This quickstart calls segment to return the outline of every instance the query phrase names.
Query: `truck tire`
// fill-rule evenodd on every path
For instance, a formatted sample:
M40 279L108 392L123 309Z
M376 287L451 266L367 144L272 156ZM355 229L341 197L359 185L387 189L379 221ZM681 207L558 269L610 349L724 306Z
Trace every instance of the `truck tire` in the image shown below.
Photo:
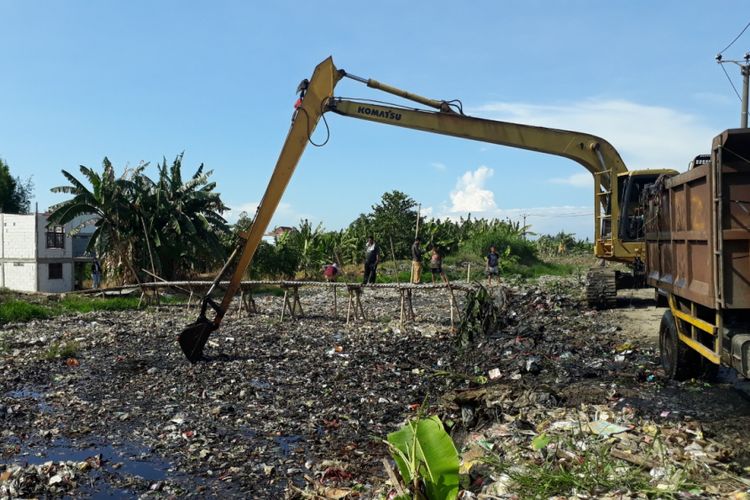
M701 356L681 341L679 339L674 317L670 309L665 311L660 324L660 329L659 342L661 363L667 377L676 380L685 380L691 378L695 378L699 374L701 366Z

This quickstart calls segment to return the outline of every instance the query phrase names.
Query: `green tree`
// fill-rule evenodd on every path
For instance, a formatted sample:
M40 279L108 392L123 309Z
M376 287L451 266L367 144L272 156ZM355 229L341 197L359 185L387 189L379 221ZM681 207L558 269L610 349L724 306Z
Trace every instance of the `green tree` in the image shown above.
M163 277L171 279L188 271L203 271L218 262L222 262L226 256L222 240L229 230L227 223L220 213L228 209L214 190L216 184L208 180L213 171L204 172L204 164L200 165L190 179L184 182L182 176L182 164L183 154L179 154L168 167L166 159L158 166L159 174L158 181L154 183L144 176L139 193L143 201L139 208L143 211L154 245Z
M309 220L303 219L295 230L285 235L285 245L293 247L297 252L299 256L299 269L303 272L305 279L314 275L327 259L323 227L321 222L315 228Z
M95 229L87 249L105 257L105 263L111 270L126 268L129 272L129 277L123 273L123 280L138 279L133 260L136 244L143 232L140 228L140 221L133 216L132 201L138 188L131 178L140 176L145 164L118 177L110 161L105 156L101 175L86 166L80 166L80 171L91 186L91 189L65 170L61 171L70 184L53 188L51 192L70 194L74 196L70 199L51 207L52 212L48 218L49 224L66 224L83 215L91 215ZM88 222L84 221L79 226L72 228L75 233Z
M418 214L415 208L417 204L412 198L400 191L395 190L383 194L380 203L372 206L373 211L369 218L369 225L374 235L380 242L381 250L385 250L388 254L395 253L395 258L408 258L410 254L410 248L414 238L414 232ZM391 249L391 242L393 247L393 253Z
M30 178L24 181L18 177L13 177L10 172L9 166L4 160L0 158L0 212L5 213L19 213L24 214L29 212L30 206L30 202L33 190L33 184Z
M144 173L147 163L126 171L118 178L110 161L105 157L101 174L81 165L80 170L91 187L87 186L67 171L61 171L71 185L52 188L53 192L71 194L72 198L54 206L49 217L49 224L65 224L83 215L91 216L81 226L93 219L95 228L88 248L101 256L110 270L127 269L128 273L123 273L123 280L139 280L138 268L150 266L152 257L159 273L168 279L196 270L203 270L224 259L225 255L222 239L228 230L226 223L219 213L227 208L214 191L215 183L207 181L211 172L204 173L202 164L187 182L183 182L181 170L182 155L180 153L169 167L165 161L159 167L159 177L156 183Z

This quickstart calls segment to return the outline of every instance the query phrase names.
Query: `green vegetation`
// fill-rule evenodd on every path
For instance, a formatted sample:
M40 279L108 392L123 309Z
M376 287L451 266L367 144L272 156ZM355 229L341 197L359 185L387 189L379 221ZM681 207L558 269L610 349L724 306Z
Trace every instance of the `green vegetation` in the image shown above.
M41 305L14 299L0 302L0 324L11 322L26 322L35 319L44 319L49 318L52 314L50 309Z
M79 296L67 296L57 304L55 308L61 313L67 313L74 312L83 313L95 311L117 311L137 309L139 300L137 297L92 298Z
M116 297L106 298L75 295L69 295L59 301L51 301L30 296L25 300L21 300L11 292L3 291L0 294L0 325L12 322L25 322L35 319L47 319L55 316L76 313L85 313L95 311L121 311L139 309L139 297ZM161 305L185 302L185 298L174 296L162 296L160 300ZM147 306L141 304L142 308Z
M97 254L102 261L105 273L110 278L119 277L126 281L141 281L141 268L153 269L161 276L168 279L211 270L225 259L224 240L229 228L220 213L227 209L214 189L216 183L208 181L212 171L205 172L202 163L187 181L182 178L182 153L169 166L165 159L158 167L158 178L154 181L145 174L147 162L128 170L118 177L110 161L104 157L101 174L83 165L80 169L90 187L66 171L61 171L70 184L54 188L52 192L69 194L73 197L53 207L49 219L49 224L65 224L83 215L90 215L95 219L87 221L73 231L93 222L95 229L87 250Z
M418 216L415 201L400 191L384 193L379 203L372 206L372 211L358 216L347 228L337 231L326 231L320 223L316 226L303 219L297 227L276 237L274 244L261 242L249 272L251 278L286 278L319 279L324 265L337 262L344 271L344 280L357 281L361 279L364 243L368 235L373 234L380 248L380 262L377 282L405 282L410 279L411 251ZM574 264L549 262L559 256L590 256L593 246L588 242L576 241L572 235L562 232L554 236L542 236L533 241L526 238L531 234L530 227L508 220L472 218L469 214L466 218L444 220L419 218L422 246L426 250L436 247L443 256L444 271L450 280L464 280L471 265L470 280L483 280L485 275L486 256L491 246L495 246L501 256L501 275L530 279L545 275L571 275L581 270ZM230 247L239 235L251 226L252 221L246 214L242 214L233 231L234 236L224 241ZM423 281L430 281L429 252L425 252Z
M31 179L23 180L18 177L11 176L9 166L4 160L0 158L0 212L5 213L17 214L19 213L24 214L29 212L33 186Z
M402 480L409 493L403 492L396 498L403 499L443 499L448 500L456 498L459 490L459 457L453 442L437 415L427 418L419 417L410 421L398 431L388 434L387 442L392 456L397 465Z
M74 341L70 341L62 342L58 342L52 343L42 356L45 360L62 359L75 357L80 348L79 344Z
M484 286L479 285L478 289L469 291L467 294L465 307L457 338L457 343L462 347L466 347L484 338L493 331L497 324L500 313L499 307L496 304L493 297Z
M53 192L69 194L73 197L55 206L49 218L52 224L64 224L82 215L95 216L95 230L88 249L99 255L108 279L119 278L123 281L150 281L140 270L153 268L164 279L176 279L202 273L214 273L252 225L252 218L244 212L231 229L220 215L226 209L202 164L187 181L182 179L182 155L178 155L169 166L165 159L158 167L158 178L154 181L145 174L146 163L126 171L118 177L112 164L105 157L101 173L81 165L80 170L88 185L63 170L69 185L54 188ZM273 243L261 241L247 275L254 279L320 279L323 266L335 262L350 269L345 279L356 281L360 280L364 241L373 234L380 248L379 281L408 281L415 228L418 222L424 249L437 248L444 258L444 268L450 280L465 279L471 264L470 279L483 279L486 256L491 245L501 254L501 275L531 278L546 274L562 275L574 272L574 267L544 262L552 255L591 252L590 242L578 242L569 234L562 232L554 236L541 236L535 242L527 239L530 227L508 220L467 218L427 220L417 214L417 202L404 193L395 190L383 194L379 202L373 205L370 212L361 214L346 228L338 231L326 231L322 224L315 225L305 219L296 227L277 235ZM424 252L425 275L429 279L428 252Z
M512 482L510 490L521 498L548 498L559 495L568 495L579 493L594 495L615 491L629 491L646 492L652 489L649 484L650 477L642 471L616 459L609 454L611 445L604 443L591 445L585 449L579 449L572 440L554 440L554 452L544 453L552 440L542 434L543 440L535 439L532 443L532 448L540 452L540 460L527 462L522 465L502 460L499 456L492 456L486 460L497 472L506 474ZM569 456L569 460L560 460L557 456Z

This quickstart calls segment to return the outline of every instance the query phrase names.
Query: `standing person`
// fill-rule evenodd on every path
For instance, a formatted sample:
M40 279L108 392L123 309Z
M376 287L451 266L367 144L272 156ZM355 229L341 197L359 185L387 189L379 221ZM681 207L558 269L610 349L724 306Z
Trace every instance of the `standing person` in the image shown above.
M487 266L488 286L492 286L492 276L495 275L499 284L499 269L500 257L494 245L490 247L490 250L486 258L487 262Z
M432 275L432 283L435 283L436 276L440 276L445 284L449 282L442 268L442 257L437 247L433 246L430 259L430 268Z
M412 282L417 284L421 282L422 264L422 259L423 251L421 247L421 239L417 236L413 244L411 249L412 253Z
M99 262L97 258L94 258L92 265L92 278L93 288L97 290L100 286L101 278L101 267Z
M367 241L365 248L364 277L363 284L375 283L376 277L376 271L379 260L379 248L372 235L369 235Z

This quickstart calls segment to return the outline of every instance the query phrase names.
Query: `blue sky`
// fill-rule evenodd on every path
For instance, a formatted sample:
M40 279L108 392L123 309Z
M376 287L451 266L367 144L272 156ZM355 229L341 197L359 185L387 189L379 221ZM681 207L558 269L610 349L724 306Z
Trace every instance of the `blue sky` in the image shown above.
M0 0L0 66L0 156L8 162L14 175L33 178L40 211L65 198L48 190L64 183L61 168L76 173L80 164L98 168L106 155L121 169L146 161L153 163L185 151L185 172L203 163L210 169L225 202L232 207L231 220L242 210L252 211L262 195L288 129L297 84L330 54L338 67L436 99L461 99L469 115L584 131L606 138L617 148L630 168L671 167L682 171L696 154L708 152L714 134L739 125L740 103L714 58L750 20L747 1L602 1L346 2L43 1ZM307 148L272 224L296 224L302 216L334 229L345 226L391 189L403 190L434 216L474 215L519 218L525 213L536 232L574 231L579 237L591 237L593 201L590 175L577 164L561 158L385 126L329 114L331 138L325 148ZM337 87L338 95L398 101L349 80ZM724 56L739 60L750 47L750 29ZM736 66L725 67L739 88L741 81Z

